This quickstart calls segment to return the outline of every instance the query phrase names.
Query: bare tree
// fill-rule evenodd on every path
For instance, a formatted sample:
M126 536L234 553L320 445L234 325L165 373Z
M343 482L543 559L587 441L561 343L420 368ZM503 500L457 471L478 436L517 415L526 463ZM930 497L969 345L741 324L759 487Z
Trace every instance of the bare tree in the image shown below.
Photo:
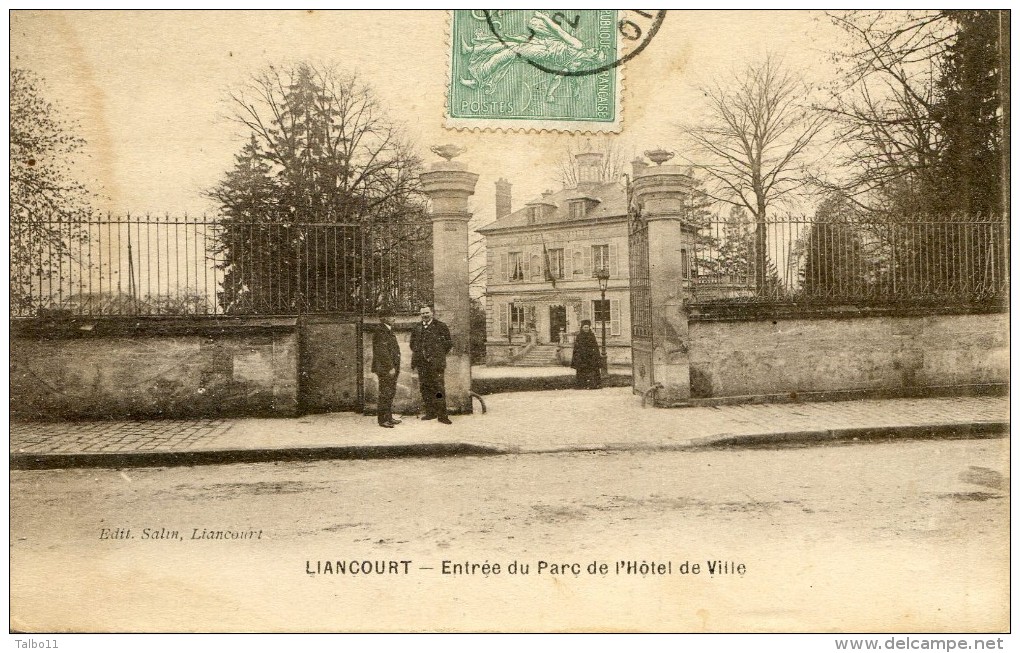
M468 251L469 273L469 286L472 297L484 295L487 285L487 254L485 237L474 230L481 225L469 223L469 238Z
M834 59L842 67L827 108L839 126L834 136L841 144L843 153L837 160L842 176L828 184L874 217L886 222L910 215L936 215L954 212L994 212L1008 205L1008 185L1002 182L1008 175L1008 84L1008 44L1003 40L1001 12L985 10L861 11L830 11L827 16L846 35L847 44Z
M12 312L23 314L39 309L52 298L44 295L62 294L69 281L70 262L80 269L83 262L74 259L89 240L84 224L92 214L91 203L96 197L75 178L76 159L86 142L76 134L77 125L63 120L58 108L44 97L42 81L33 73L25 69L11 68L9 83L10 132L9 169L10 231L10 303ZM48 293L41 289L48 285Z
M602 136L593 141L589 139L583 144L571 142L565 149L558 167L558 178L563 188L572 188L578 185L578 173L576 155L583 153L594 152L602 155L602 165L599 179L604 182L617 181L626 170L623 151L615 140L608 136Z
M829 12L828 17L847 35L849 47L835 58L842 69L827 110L838 125L832 138L842 146L836 162L844 177L825 185L866 209L898 215L908 208L923 209L929 177L935 173L943 143L943 135L936 118L938 101L936 84L940 62L955 35L945 12L925 10L904 12L864 11Z
M892 269L922 270L926 273L909 275L900 288L918 298L928 292L929 283L940 288L982 288L1000 263L994 234L999 232L981 227L968 228L959 223L988 221L1008 207L1008 36L1004 32L1003 14L995 10L957 10L829 12L829 19L842 30L848 42L836 60L843 68L827 108L837 121L836 137L844 145L844 155L836 160L842 175L828 184L835 192L853 202L860 222L875 233L891 252L886 265Z
M705 193L712 199L747 208L757 224L755 274L758 291L765 289L767 261L765 224L769 207L801 191L811 181L807 168L809 148L818 140L825 124L825 115L805 104L812 90L801 77L787 70L778 59L770 56L759 62L748 65L725 85L721 83L701 88L707 102L703 120L695 124L682 126L682 131L691 147L683 156L702 173L706 180Z

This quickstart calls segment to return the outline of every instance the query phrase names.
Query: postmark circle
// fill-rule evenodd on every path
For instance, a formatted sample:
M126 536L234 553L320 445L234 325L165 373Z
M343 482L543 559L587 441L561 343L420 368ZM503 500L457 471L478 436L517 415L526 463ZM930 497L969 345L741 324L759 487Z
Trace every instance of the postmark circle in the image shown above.
M645 20L621 19L617 21L616 29L619 36L626 41L638 41L630 52L607 63L593 62L589 65L584 62L572 62L568 67L559 67L538 61L536 57L530 56L520 40L501 33L499 21L494 18L492 10L482 10L488 27L495 38L506 48L535 68L546 73L569 77L580 77L598 74L616 67L634 58L644 50L658 32L666 15L666 10L655 10L654 12L634 11L634 18ZM571 22L561 11L549 16L542 14L543 19L560 25L560 21ZM529 29L532 39L535 35L534 30Z

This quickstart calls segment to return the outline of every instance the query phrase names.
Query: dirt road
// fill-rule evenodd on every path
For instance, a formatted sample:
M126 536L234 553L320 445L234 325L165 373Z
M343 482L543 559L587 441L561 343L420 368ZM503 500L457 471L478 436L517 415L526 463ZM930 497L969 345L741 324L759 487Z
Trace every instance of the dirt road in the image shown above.
M669 631L866 631L993 630L1008 626L1008 439L911 442L769 450L734 450L693 453L573 454L213 466L197 468L12 472L11 627L27 630L173 631L612 630Z

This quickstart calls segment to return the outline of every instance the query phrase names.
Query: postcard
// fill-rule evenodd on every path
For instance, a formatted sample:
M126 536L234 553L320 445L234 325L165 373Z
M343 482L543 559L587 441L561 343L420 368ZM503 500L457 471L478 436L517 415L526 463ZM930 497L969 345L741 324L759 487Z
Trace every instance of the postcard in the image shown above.
M968 641L1009 630L1009 12L992 10L765 11L461 9L392 11L13 11L10 15L11 208L10 255L11 398L10 629L31 640L47 633L666 632L697 633L871 633L880 648L894 633L957 633Z

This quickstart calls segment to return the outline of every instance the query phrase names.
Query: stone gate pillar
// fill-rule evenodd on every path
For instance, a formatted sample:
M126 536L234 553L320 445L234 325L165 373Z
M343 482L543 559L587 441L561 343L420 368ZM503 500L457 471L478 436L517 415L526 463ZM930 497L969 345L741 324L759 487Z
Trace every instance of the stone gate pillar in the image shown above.
M688 311L686 305L691 298L691 276L696 228L688 222L688 201L692 187L692 180L679 165L661 165L673 155L662 151L646 153L660 165L643 168L633 179L634 199L641 211L641 218L647 222L648 262L648 280L651 314L651 379L662 386L655 394L655 406L669 406L681 403L690 398L690 374L688 350Z
M454 346L447 359L446 377L447 403L451 413L471 413L470 322L469 271L468 256L468 224L471 214L468 210L468 197L474 193L478 175L468 172L463 163L452 161L452 158L463 151L451 146L433 148L444 160L431 164L426 172L421 175L423 189L430 199L433 237L434 308L437 318L449 326Z

